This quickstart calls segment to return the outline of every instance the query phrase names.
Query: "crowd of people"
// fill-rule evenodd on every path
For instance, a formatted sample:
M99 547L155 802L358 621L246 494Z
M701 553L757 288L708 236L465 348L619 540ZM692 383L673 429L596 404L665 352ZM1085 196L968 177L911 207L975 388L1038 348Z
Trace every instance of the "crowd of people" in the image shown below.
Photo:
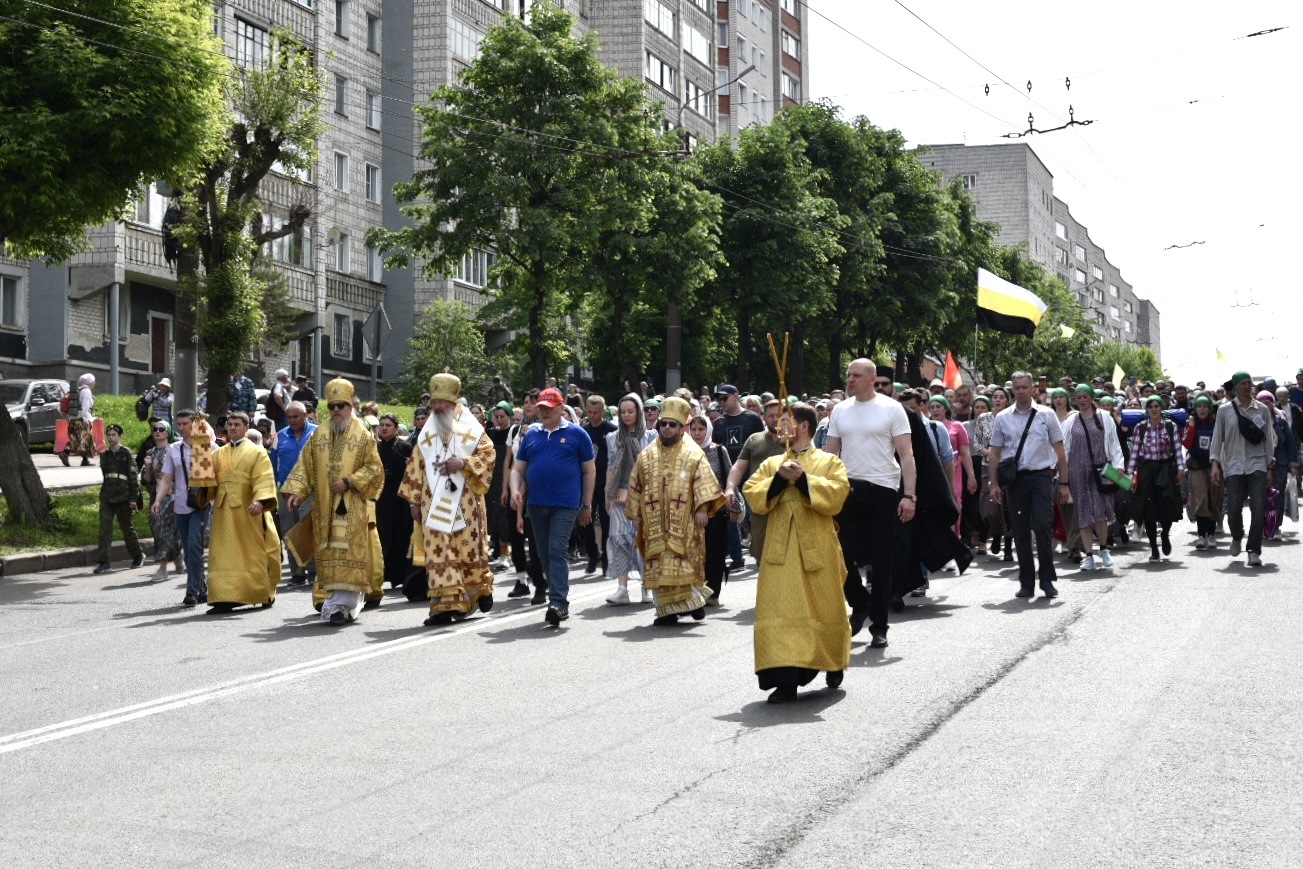
M519 405L499 377L489 389L490 406L469 402L455 374L435 374L410 424L359 400L350 381L336 378L308 402L280 371L273 392L279 420L234 407L215 429L200 412L182 409L151 417L151 437L134 458L113 424L102 459L100 568L106 572L113 521L120 525L135 567L144 561L129 513L148 499L160 580L171 564L188 575L183 607L206 603L214 613L274 604L285 564L290 585L308 585L323 622L343 626L382 602L385 583L428 605L426 626L448 624L493 608L495 573L515 570L509 598L529 597L553 628L568 620L571 561L615 580L607 604L630 605L630 584L655 608L654 627L704 619L720 601L730 575L746 568L745 545L758 572L754 635L756 676L772 703L789 701L821 671L836 689L849 662L851 638L868 625L871 649L887 647L891 613L928 594L933 575L964 572L979 556L1017 563L1018 598L1058 597L1056 555L1083 571L1113 568L1117 548L1147 540L1150 562L1172 556L1174 522L1193 521L1195 549L1216 548L1226 525L1231 555L1261 566L1263 541L1277 536L1282 515L1297 517L1299 447L1303 418L1303 369L1293 390L1237 372L1221 386L1057 381L1018 370L1004 383L906 388L891 367L858 358L846 368L846 387L823 396L745 395L733 384L658 396L644 382L609 406L603 395L550 385L524 392ZM81 406L94 403L83 377ZM233 377L232 398L249 392Z

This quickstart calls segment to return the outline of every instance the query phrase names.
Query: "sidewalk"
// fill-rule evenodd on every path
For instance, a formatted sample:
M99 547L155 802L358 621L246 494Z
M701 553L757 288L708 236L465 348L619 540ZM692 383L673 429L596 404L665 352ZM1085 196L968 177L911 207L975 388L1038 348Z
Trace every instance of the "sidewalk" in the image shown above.
M64 467L58 456L45 453L33 453L32 458L45 488L52 493L64 490L77 489L100 485L103 479L97 459L92 459L92 464L84 467L80 466L81 459L77 457L70 458L71 467Z

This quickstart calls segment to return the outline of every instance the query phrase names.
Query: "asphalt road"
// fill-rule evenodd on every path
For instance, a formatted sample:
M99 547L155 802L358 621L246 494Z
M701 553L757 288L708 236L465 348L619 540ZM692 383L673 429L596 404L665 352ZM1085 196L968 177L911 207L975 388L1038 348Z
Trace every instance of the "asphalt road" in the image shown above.
M1063 571L1058 600L1015 600L1017 584L1007 566L984 555L965 576L936 576L931 599L894 618L887 650L869 650L861 634L842 692L813 687L788 706L767 706L752 673L753 572L731 583L704 623L656 630L650 606L606 607L611 582L575 572L570 620L558 631L543 627L541 608L505 598L511 579L501 575L494 612L437 630L421 627L425 609L393 595L354 626L333 630L319 624L305 591L284 589L274 608L216 616L178 609L184 580L149 583L149 568L101 576L44 574L0 580L0 866L125 866L279 867L534 866L988 866L992 867L1207 866L1292 867L1303 865L1302 644L1301 548L1294 537L1267 547L1261 572L1194 550L1183 532L1171 562L1151 566L1137 547L1120 555L1113 571Z

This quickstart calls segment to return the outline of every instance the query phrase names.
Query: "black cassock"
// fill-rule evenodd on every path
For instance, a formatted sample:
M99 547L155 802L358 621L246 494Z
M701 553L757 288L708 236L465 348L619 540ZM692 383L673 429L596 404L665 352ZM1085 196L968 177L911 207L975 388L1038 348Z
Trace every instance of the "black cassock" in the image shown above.
M384 559L384 579L393 587L401 587L406 576L408 564L408 554L413 523L408 502L398 497L397 492L403 479L412 448L406 441L396 438L391 441L378 440L377 447L385 475L385 482L381 493L376 502L376 522Z
M898 526L893 564L893 597L901 597L925 583L920 564L933 572L941 570L949 560L954 560L960 572L966 570L972 560L972 554L952 529L961 514L954 501L953 480L947 477L935 446L928 434L928 428L918 413L907 408L916 470L916 511L913 520Z

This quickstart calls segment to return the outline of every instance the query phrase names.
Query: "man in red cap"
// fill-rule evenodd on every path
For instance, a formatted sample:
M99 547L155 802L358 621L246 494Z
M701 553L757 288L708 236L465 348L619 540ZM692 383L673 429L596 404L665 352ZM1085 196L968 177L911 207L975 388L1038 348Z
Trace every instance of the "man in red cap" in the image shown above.
M511 473L512 507L526 506L548 584L549 606L545 616L546 623L555 627L568 618L569 541L576 522L582 527L592 522L592 501L596 477L595 452L591 439L581 426L569 422L561 410L565 400L558 389L548 387L539 394L537 404L542 424L530 428L522 438Z

